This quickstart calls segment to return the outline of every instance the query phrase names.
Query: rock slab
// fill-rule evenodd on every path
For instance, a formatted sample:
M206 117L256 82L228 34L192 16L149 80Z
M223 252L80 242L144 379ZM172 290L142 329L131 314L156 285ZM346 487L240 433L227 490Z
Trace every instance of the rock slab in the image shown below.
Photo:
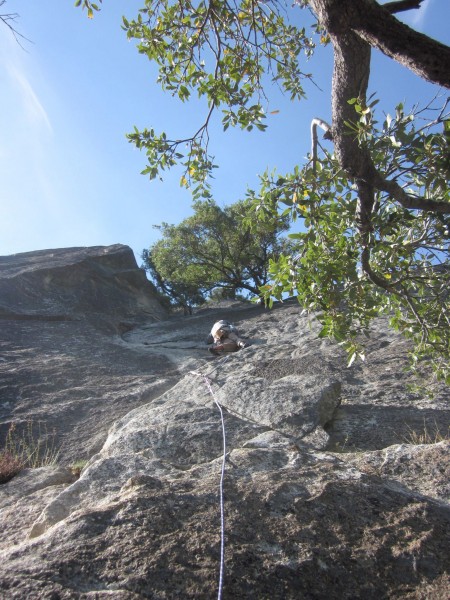
M60 465L25 471L0 488L0 598L138 599L207 598L217 596L220 560L220 477L224 455L220 405L226 437L224 491L225 543L224 599L380 599L384 598L439 599L448 598L450 564L449 415L447 389L431 399L408 392L404 342L387 329L384 321L376 322L366 362L348 369L341 348L317 337L318 324L290 301L270 311L248 303L226 303L200 310L190 317L164 317L154 297L147 303L118 300L116 314L110 304L103 316L95 302L90 306L80 285L81 302L58 293L73 276L65 270L61 283L56 275L38 303L16 304L10 292L0 302L8 311L0 365L3 425L37 418L63 431ZM252 345L223 359L209 357L204 341L213 321L228 317ZM69 470L71 461L81 454L89 460L77 480ZM43 282L49 265L43 257L35 257L35 279ZM80 270L69 251L60 251L66 268ZM414 444L426 430L434 432L433 443ZM20 270L26 274L31 268L23 256ZM107 267L115 271L114 246ZM84 255L98 254L98 249L86 249Z

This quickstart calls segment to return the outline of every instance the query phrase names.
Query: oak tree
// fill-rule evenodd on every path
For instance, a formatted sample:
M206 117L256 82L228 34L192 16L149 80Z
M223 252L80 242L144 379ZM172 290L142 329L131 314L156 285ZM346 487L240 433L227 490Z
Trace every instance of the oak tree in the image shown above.
M143 253L144 264L157 288L172 299L174 304L186 308L200 304L212 295L216 295L220 289L223 296L233 298L237 295L257 296L260 290L269 280L268 269L270 260L277 260L282 253L288 249L290 244L282 235L287 226L287 219L279 217L266 222L260 221L251 231L247 221L251 215L249 201L243 201L221 208L212 200L194 202L194 214L177 225L163 224L157 227L161 233L161 238Z
M382 4L375 0L297 0L293 6L270 0L146 0L136 19L122 21L129 38L138 40L138 50L159 66L158 81L165 90L185 102L194 94L207 101L207 113L189 137L178 138L152 129L135 130L128 139L146 152L148 163L144 171L151 179L160 176L163 170L180 163L183 167L182 185L191 187L195 198L211 197L210 176L215 164L209 148L209 126L213 112L221 112L223 128L233 127L266 129L264 102L273 81L294 101L304 99L303 80L311 76L302 71L302 57L312 54L317 44L330 44L335 59L331 90L332 119L329 125L317 115L312 128L314 143L308 162L287 175L262 174L260 189L247 191L257 216L248 222L269 222L282 214L303 224L303 232L292 234L297 249L270 261L270 279L260 290L268 302L294 292L305 309L317 311L323 326L321 335L334 337L349 351L351 361L361 352L360 337L377 315L389 315L392 325L414 341L413 364L428 357L439 375L449 380L450 321L448 312L449 252L449 152L450 118L445 98L407 112L401 104L377 121L376 99L367 97L372 49L377 49L424 79L443 88L450 88L450 48L405 25L396 15L400 12L420 8L424 0L398 0ZM316 20L314 36L298 25L300 9L312 12ZM322 128L332 150L318 139L317 128Z

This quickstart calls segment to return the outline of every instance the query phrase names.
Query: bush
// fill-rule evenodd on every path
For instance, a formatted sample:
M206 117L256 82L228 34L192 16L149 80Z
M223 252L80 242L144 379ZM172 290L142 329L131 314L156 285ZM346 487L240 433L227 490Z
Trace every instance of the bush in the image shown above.
M23 469L23 464L18 457L15 456L8 451L4 450L0 452L0 484L3 484L9 481Z

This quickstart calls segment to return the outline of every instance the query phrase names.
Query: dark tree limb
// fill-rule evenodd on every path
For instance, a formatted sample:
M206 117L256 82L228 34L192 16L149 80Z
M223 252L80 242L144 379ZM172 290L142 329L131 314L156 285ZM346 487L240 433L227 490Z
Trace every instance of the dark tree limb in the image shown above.
M425 0L396 0L398 1L389 2L382 5L384 9L389 11L391 14L395 14L401 12L413 9L419 9L424 1Z
M14 37L17 43L24 49L21 41L31 42L27 38L18 31L15 26L16 21L20 18L18 13L0 13L0 22L7 26ZM0 0L0 8L6 3L6 0Z
M373 0L360 0L356 5L361 4L362 9L359 15L358 23L353 28L356 33L370 44L412 71L423 79L450 89L450 48L443 44L409 27L400 21L382 6Z
M401 204L405 208L414 210L429 211L445 214L450 214L450 203L442 200L435 200L411 195L406 193L405 190L394 181L387 180L378 175L376 186L378 190L387 192L393 198Z
M400 21L387 9L374 0L311 0L310 4L321 24L331 36L342 35L351 30L372 46L411 70L422 78L450 89L450 48L443 44L409 27Z
M361 7L375 7L374 11L380 10L403 28L404 26L373 0L311 0L311 5L321 23L329 33L334 48L334 65L332 87L332 136L338 161L345 172L355 181L364 183L370 188L360 187L363 191L359 199L357 219L364 231L370 229L369 220L374 205L373 196L375 190L386 192L405 208L450 214L450 203L440 200L427 199L410 195L396 182L388 180L378 172L367 149L359 144L355 136L349 135L347 123L355 122L354 106L348 104L348 99L357 98L364 105L370 72L371 44L358 33L356 25L365 19L360 18ZM440 56L438 62L443 65L450 79L450 54L448 63ZM424 36L432 45L439 43ZM450 49L445 46L449 53Z
M361 256L361 265L364 272L375 285L384 289L388 292L395 292L394 288L384 279L374 272L371 266L370 261L370 250L368 245L365 245L362 251Z

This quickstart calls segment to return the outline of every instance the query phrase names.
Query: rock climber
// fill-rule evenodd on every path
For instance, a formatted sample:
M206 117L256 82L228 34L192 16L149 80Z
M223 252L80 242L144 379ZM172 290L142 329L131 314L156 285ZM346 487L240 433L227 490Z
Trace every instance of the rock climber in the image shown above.
M236 327L230 322L226 320L220 320L215 323L212 328L207 343L212 343L208 350L213 354L217 355L226 352L234 352L247 346L246 342L240 338Z

